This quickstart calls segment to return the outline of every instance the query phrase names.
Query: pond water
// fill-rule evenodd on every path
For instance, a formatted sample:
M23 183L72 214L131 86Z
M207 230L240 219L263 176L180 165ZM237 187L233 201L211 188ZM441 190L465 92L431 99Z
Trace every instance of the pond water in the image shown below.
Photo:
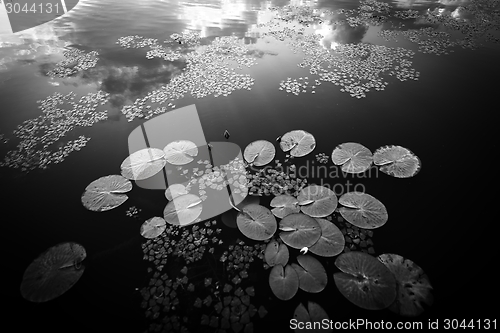
M301 291L290 301L280 301L273 295L268 283L269 269L264 270L261 263L251 266L241 286L255 286L254 307L264 306L269 313L252 317L254 331L272 326L286 332L297 304L311 300L321 305L334 322L362 318L374 321L424 321L448 318L463 319L492 319L493 310L483 302L493 295L478 285L493 239L473 206L480 187L488 181L489 174L476 174L479 152L495 148L489 129L491 106L496 104L499 49L499 1L337 1L263 1L259 0L205 1L147 0L139 1L81 0L73 10L57 20L12 35L0 23L0 134L0 176L4 185L2 204L5 212L2 248L4 254L3 291L8 297L8 318L16 319L19 330L144 332L159 320L146 317L141 290L149 285L155 267L142 257L144 240L139 231L144 220L161 215L167 202L163 191L133 187L125 204L106 212L95 213L84 208L80 198L87 185L100 177L120 173L120 165L129 154L128 135L145 120L136 116L162 106L172 111L195 103L207 142L225 141L224 130L230 133L229 140L243 148L255 140L266 140L276 145L276 159L286 160L276 138L292 130L304 130L314 135L317 144L312 154L292 160L310 183L335 185L336 196L355 190L368 193L385 204L390 219L373 234L375 254L396 253L415 262L425 271L433 287L434 303L419 317L407 319L386 310L374 311L358 308L337 291L333 278L335 258L321 259L328 275L328 287L315 295ZM50 302L38 304L25 301L19 292L24 270L38 255L55 244L72 241L86 247L85 273L72 289ZM63 149L68 141L80 139L81 149L72 152L59 164L55 154L47 168L39 168L41 151L19 150L20 137L13 132L17 127L31 140L29 121L43 115L38 101L54 101L54 93L75 95L75 100L100 91L102 104L80 109L94 126L83 126L77 111L69 113L75 122L58 123L52 149ZM410 149L422 162L422 168L414 177L397 179L374 168L364 176L314 175L320 164L313 156L325 152L330 170L340 170L331 163L332 150L344 142L357 142L374 152L382 146L397 145ZM212 285L223 287L229 273L218 257L239 239L252 246L257 243L223 224L219 216L216 220L223 243L199 263L209 268L190 268L200 276L189 275L204 300L210 287L203 289L203 278L212 277ZM234 89L234 77L220 81L216 69L212 77L194 78L195 67L203 63L203 52L216 43L248 61L240 68L232 61L244 89ZM289 5L328 12L312 23L278 20L274 16L289 13L275 10ZM160 315L187 317L191 331L215 331L216 326L192 324L202 316L188 317L181 301L177 309ZM59 65L68 50L69 68L85 56L80 69L68 76L62 75ZM178 87L198 87L198 94L176 96L171 81ZM210 87L204 86L209 79L232 93L215 97ZM143 47L126 47L128 36L138 36L134 41L146 41ZM331 72L319 58L327 53L333 56ZM150 99L163 93L169 96L162 105ZM169 270L179 270L184 264L174 259ZM192 41L179 43L170 36L177 34ZM135 115L131 105L148 104ZM311 73L311 63L327 70ZM272 197L263 197L260 204L268 207ZM293 91L294 81L302 84L296 96ZM126 215L131 206L140 209L137 214ZM197 50L189 66L186 55ZM208 317L216 312L205 304ZM481 172L492 169L485 164Z

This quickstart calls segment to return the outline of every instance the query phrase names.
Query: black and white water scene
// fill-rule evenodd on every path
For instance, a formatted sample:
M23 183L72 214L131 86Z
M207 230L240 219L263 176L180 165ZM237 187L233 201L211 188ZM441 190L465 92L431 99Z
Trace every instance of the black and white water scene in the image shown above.
M275 332L331 332L341 329L495 329L497 324L496 238L494 192L497 143L495 139L500 50L500 0L79 0L67 10L65 1L28 1L60 4L66 13L52 18L44 6L23 6L27 1L2 0L0 6L0 177L2 181L2 288L5 328L21 332L207 332L230 333ZM17 31L9 26L15 13Z

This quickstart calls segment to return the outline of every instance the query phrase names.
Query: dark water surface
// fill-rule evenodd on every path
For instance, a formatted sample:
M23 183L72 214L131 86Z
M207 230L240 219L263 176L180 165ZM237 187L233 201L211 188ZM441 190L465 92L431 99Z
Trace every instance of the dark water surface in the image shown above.
M485 303L495 302L498 296L493 270L497 263L490 260L495 236L490 229L497 215L483 218L484 201L489 195L481 189L494 177L494 153L487 159L482 152L498 147L493 142L495 133L489 130L493 120L493 106L498 104L499 45L488 42L474 50L458 48L449 55L422 54L409 41L388 42L377 35L380 26L357 28L345 26L336 30L324 43L367 43L409 48L416 51L412 66L420 73L420 80L400 82L392 76L385 90L369 92L366 98L356 99L339 91L339 87L323 83L314 94L288 95L279 89L279 82L289 77L314 76L297 65L301 58L279 43L267 43L254 32L270 6L285 6L289 1L238 1L82 0L68 16L16 35L0 35L0 131L7 139L18 124L41 113L36 102L57 91L65 94L73 91L79 96L100 90L110 93L110 102L98 110L108 110L109 118L90 127L76 128L66 136L70 141L83 134L91 139L81 151L72 153L63 163L23 175L18 169L0 168L0 177L3 181L2 292L6 296L4 322L14 321L15 332L48 331L142 332L146 327L139 289L148 283L147 264L142 258L140 226L146 218L161 214L165 203L163 191L148 191L135 187L129 194L129 201L108 213L93 213L83 207L79 198L86 186L99 177L120 172L120 164L128 154L127 137L142 122L139 118L130 123L121 112L122 107L167 83L182 71L182 63L146 58L144 49L124 49L115 43L120 37L134 35L164 40L174 33L198 30L205 40L231 35L246 39L262 52L257 65L243 71L256 79L252 90L236 91L228 97L185 98L175 101L176 109L195 103L208 141L222 141L225 128L231 132L231 141L243 147L255 140L263 139L275 142L276 137L294 129L303 129L315 135L317 146L312 155L323 152L329 156L337 144L357 141L373 151L384 145L400 145L413 151L422 161L422 169L415 178L397 179L380 173L369 179L353 180L386 205L389 213L389 223L375 232L374 241L377 253L396 253L412 260L425 270L434 288L435 304L416 320L493 318L497 313ZM87 268L80 281L63 296L44 304L33 304L22 299L19 288L25 268L45 249L67 240L85 245L88 256ZM329 274L329 289L320 295L301 296L289 302L270 301L269 314L256 328L264 328L272 323L285 332L298 301L314 300L323 306L333 320L368 318L372 320L405 320L385 310L373 312L359 309L345 300L335 289L333 278ZM62 59L61 48L66 45L76 45L84 51L98 50L100 56L96 67L74 78L56 79L45 76L46 69ZM390 1L393 8L422 10L439 7L451 12L468 1ZM356 8L357 1L324 1L310 2L319 9ZM140 220L125 216L126 209L134 205L142 209ZM0 147L1 157L14 145L8 141ZM36 52L29 48L34 42L44 46ZM285 156L278 148L277 159Z

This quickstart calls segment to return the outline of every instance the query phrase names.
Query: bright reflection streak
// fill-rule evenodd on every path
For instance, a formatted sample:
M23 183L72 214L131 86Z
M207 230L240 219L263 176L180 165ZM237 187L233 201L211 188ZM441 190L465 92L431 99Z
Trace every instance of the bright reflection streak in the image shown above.
M334 42L335 38L334 38L336 33L334 29L333 31L330 26L328 24L324 23L317 28L315 27L314 33L323 37L318 41L319 45L325 49L335 49L341 43Z
M237 0L221 0L220 2L213 4L201 4L186 2L182 2L179 4L182 9L178 18L183 21L188 23L185 32L196 30L201 31L201 37L206 37L209 28L215 28L222 29L226 26L225 22L236 21L245 22L245 13L250 10L245 1Z

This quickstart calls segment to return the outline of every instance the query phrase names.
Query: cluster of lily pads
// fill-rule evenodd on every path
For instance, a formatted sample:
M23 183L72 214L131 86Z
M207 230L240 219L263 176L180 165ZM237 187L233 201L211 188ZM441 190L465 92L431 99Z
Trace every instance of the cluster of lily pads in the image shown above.
M202 228L197 223L203 207L201 198L189 192L191 186L180 187L173 183L164 194L168 200L163 217L151 217L141 225L140 234L149 240L143 245L144 259L152 262L156 269L148 287L142 290L146 315L153 319L151 330L185 329L189 326L187 312L159 316L161 308L164 313L178 309L203 308L200 303L218 315L198 311L202 323L211 327L230 328L235 332L253 330L250 318L258 312L265 315L266 309L257 310L250 302L251 293L242 290L253 290L245 281L256 258L263 259L266 268L270 267L269 280L270 288L278 299L291 300L299 290L311 293L320 293L325 287L329 279L321 262L316 256L327 258L338 256L336 264L342 272L334 275L335 283L344 296L358 306L370 309L390 308L394 311L406 315L416 315L422 311L422 302L431 303L430 286L427 278L415 264L396 255L381 255L378 260L369 254L373 252L372 230L382 226L388 221L388 214L384 204L368 194L356 192L345 193L339 198L328 188L303 181L288 192L258 190L251 195L242 191L244 198L232 211L222 214L222 221L227 227L237 228L243 235L256 243L250 246L239 240L222 253L217 247L222 244L222 229L217 227L217 221L206 221ZM188 141L175 141L166 145L164 149L150 148L137 151L126 158L121 166L121 175L111 175L99 178L88 185L81 197L83 205L89 210L102 212L118 207L128 199L126 193L132 189L132 182L149 178L161 171L167 163L179 167L194 162L198 152L195 145ZM72 253L61 257L59 250L41 256L26 271L21 288L25 298L35 301L45 301L58 296L71 287L82 274L80 262L86 257L81 246L71 245ZM348 173L366 172L372 162L383 167L386 173L398 177L414 176L420 167L419 159L408 150L400 146L382 147L373 154L365 147L355 143L347 143L336 146L331 156L333 162ZM222 182L214 187L219 190L228 184L227 169L239 172L231 180L249 179L252 189L265 187L271 183L253 182L254 178L245 169L264 166L274 160L276 152L273 144L263 139L251 143L244 149L244 161L236 161L217 168L199 159L198 164L206 164L205 172L193 171L195 183ZM316 141L313 135L303 130L294 130L279 137L281 151L294 158L306 156L316 148ZM260 204L259 194L274 194L270 204L271 210ZM200 285L195 279L204 275L203 286L211 292L200 298ZM286 182L294 179L282 171L275 176ZM209 265L208 270L201 271L201 259ZM332 220L333 214L341 214L336 218L342 230ZM196 291L196 299L184 295ZM295 262L289 257L298 251ZM33 292L45 295L34 297ZM296 311L305 312L299 305ZM40 267L39 261L47 263ZM223 283L222 293L218 288Z
M349 301L365 309L389 309L402 315L415 316L423 310L422 303L432 304L431 285L421 268L411 261L395 254L384 254L374 257L372 230L383 226L388 220L387 210L382 203L367 193L349 192L337 198L334 192L325 187L311 184L283 171L262 168L253 175L244 170L249 167L262 167L273 161L279 166L274 145L263 139L250 143L244 150L244 161L236 160L226 166L217 168L201 160L205 170L193 168L188 186L171 185L165 193L168 202L162 217L151 217L142 224L140 232L147 240L143 246L144 258L156 266L148 288L142 289L147 316L159 320L149 330L178 331L189 328L189 317L176 314L160 317L160 310L169 313L184 305L187 310L197 309L202 324L215 328L249 332L253 329L250 319L257 313L264 317L266 309L257 310L250 300L255 292L252 286L241 287L255 258L262 258L270 269L269 284L277 299L290 300L300 290L311 293L321 292L329 281L321 261L334 257L340 272L333 275L336 286ZM340 45L331 52L318 47L317 37L285 27L278 27L273 22L268 35L289 43L293 50L303 52L305 56L299 67L310 67L310 73L320 78L314 82L326 81L336 84L354 97L361 98L370 90L383 90L386 85L382 74L394 75L401 80L418 79L419 73L410 67L414 53L408 50L370 45ZM164 108L152 112L146 103L163 103L181 98L187 93L199 98L209 95L227 96L237 89L250 89L254 79L247 75L236 74L226 62L235 60L239 68L255 64L247 46L239 44L236 37L220 37L203 52L183 55L187 60L187 69L168 84L123 110L129 120L165 112ZM29 169L59 162L72 150L80 150L86 137L63 147L62 153L49 153L48 148L75 126L88 126L106 117L94 110L106 102L107 95L99 93L84 97L69 111L57 107L74 98L74 94L63 95L58 93L41 102L44 115L19 126L15 133L21 140L18 151L10 152L1 165ZM150 148L129 155L121 165L121 174L102 177L89 184L80 199L88 210L103 212L117 207L125 202L134 180L146 179L161 171L167 163L181 167L194 161L197 154L196 145L187 141L175 141L162 149ZM79 280L84 268L80 263L87 257L84 248L76 243L64 243L53 247L38 257L25 271L21 287L22 296L33 302L44 302L60 296ZM420 169L420 159L402 146L384 146L373 153L358 143L343 143L332 150L331 161L345 172L353 174L366 172L375 163L383 173L399 178L414 177ZM477 19L461 21L429 12L419 18L463 30L467 38L451 43L448 34L435 32L428 28L401 34L420 45L420 51L438 53L453 46L473 47L475 40L497 26L491 21L495 16L474 4L464 9L475 15ZM220 217L226 226L237 229L255 243L250 246L239 240L225 251L218 251L217 245L222 245L222 231L214 221L199 225L206 187L222 191L234 182L247 199ZM174 44L196 46L200 42L199 35L174 35L161 48L157 41L136 36L120 38L119 43L125 47L151 47L148 57L170 58L167 52ZM388 4L369 0L361 2L355 11L342 11L349 25L381 24L389 13ZM316 141L310 133L300 130L288 132L279 138L281 151L288 153L286 160L305 156L315 149ZM65 60L51 75L63 77L94 66L98 54L68 51ZM318 12L302 7L287 6L278 10L276 20L287 21L295 20L306 26L321 22ZM299 303L294 315L307 321L328 317L318 304L310 302L307 309ZM303 92L308 83L291 79L283 82L282 88L293 93ZM211 257L209 271L200 272L192 264ZM269 209L251 195L273 195ZM199 296L195 280L202 275L205 295ZM405 19L417 19L415 11L396 14ZM240 173L231 179L227 179L227 167ZM196 295L183 301L178 295L197 291ZM326 163L330 159L324 154L317 160ZM198 196L189 192L197 185Z
M47 72L47 75L51 77L56 77L63 78L71 76L79 72L95 67L99 59L99 53L96 51L91 51L87 53L84 51L75 48L71 48L71 49L63 51L63 53L65 60L58 62L54 68Z
M327 286L328 278L322 263L308 252L318 256L331 257L341 254L336 261L336 266L343 272L334 274L334 280L341 293L354 304L367 309L383 309L388 307L395 312L405 315L418 315L423 309L422 303L432 304L431 288L430 283L419 267L412 262L397 255L387 254L379 256L378 260L369 254L374 254L373 243L366 237L372 235L371 229L382 227L388 220L388 214L384 204L368 194L356 192L345 193L338 200L334 192L325 187L312 184L301 190L297 196L285 195L275 196L270 203L272 210L258 204L248 204L239 209L236 220L237 226L243 235L257 241L272 240L266 244L265 259L268 266L272 267L269 277L269 284L275 296L284 301L292 299L299 289L312 293L319 293ZM364 147L358 144L350 143L337 146L331 155L334 164L341 165L344 172L359 173L366 171L375 159L375 164L387 166L383 172L398 177L409 177L415 175L420 165L418 158L406 149L398 146L380 148L374 156ZM331 220L331 215L337 211L341 216L339 222L346 221L353 226L343 233ZM288 248L300 250L301 254L296 257L297 263L290 263L290 252ZM263 162L275 157L267 155L273 149L265 149L262 154ZM351 244L348 251L344 251L347 238ZM362 248L362 251L351 251L356 249L354 243ZM337 203L343 206L337 210ZM349 238L343 236L349 232ZM282 219L278 224L276 218ZM258 159L254 156L252 162Z
M77 139L64 142L58 142L77 126L88 127L100 121L107 119L107 111L96 111L97 107L108 102L109 93L100 91L96 93L88 93L75 102L76 93L71 92L65 95L57 92L43 100L37 101L43 114L35 118L26 120L13 131L14 140L17 144L16 148L8 151L2 161L0 161L0 166L20 169L27 172L36 169L46 169L50 164L62 162L71 152L80 150L91 139L83 134ZM70 104L70 108L61 108L60 105Z

